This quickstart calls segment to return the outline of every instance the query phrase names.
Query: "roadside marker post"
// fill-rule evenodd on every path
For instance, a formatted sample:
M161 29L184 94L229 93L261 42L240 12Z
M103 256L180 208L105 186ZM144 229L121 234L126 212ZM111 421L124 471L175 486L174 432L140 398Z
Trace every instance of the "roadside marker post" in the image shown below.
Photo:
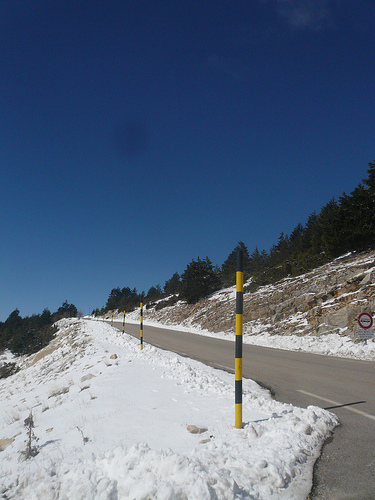
M140 302L140 349L143 350L143 295L141 295Z
M122 331L124 335L125 332L125 311L124 309L123 322L123 326Z
M113 313L112 311L111 322L111 326L113 326Z
M243 332L243 280L244 282L243 273L243 251L238 248L237 253L236 284L236 320L235 343L235 428L243 428L242 415L242 354Z

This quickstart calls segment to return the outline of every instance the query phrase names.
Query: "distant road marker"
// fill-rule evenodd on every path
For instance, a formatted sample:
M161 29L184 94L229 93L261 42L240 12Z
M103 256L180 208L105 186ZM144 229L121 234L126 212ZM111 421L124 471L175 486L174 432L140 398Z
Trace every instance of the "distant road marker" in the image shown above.
M353 406L346 406L345 404L341 403L322 397L303 390L298 390L296 391L315 398L329 403L333 405L338 406L344 407L348 410L361 415L372 420L375 420L375 416L371 415L367 413L352 407Z

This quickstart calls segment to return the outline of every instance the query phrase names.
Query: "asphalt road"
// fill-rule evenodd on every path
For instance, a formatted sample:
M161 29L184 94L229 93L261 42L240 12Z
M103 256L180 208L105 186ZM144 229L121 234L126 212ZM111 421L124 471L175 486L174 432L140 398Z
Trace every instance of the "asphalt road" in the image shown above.
M314 487L310 498L314 500L375 500L375 362L370 362L253 346L243 344L243 377L250 378L270 389L275 399L301 407L313 405L328 409L339 417L341 425L335 429L333 438L325 444L322 454L315 467L314 476ZM200 361L211 366L234 372L234 342L221 340L199 335L148 326L146 322L143 326L144 344L149 343L162 348ZM125 331L139 338L140 325L126 324ZM113 323L116 327L122 330L122 323Z

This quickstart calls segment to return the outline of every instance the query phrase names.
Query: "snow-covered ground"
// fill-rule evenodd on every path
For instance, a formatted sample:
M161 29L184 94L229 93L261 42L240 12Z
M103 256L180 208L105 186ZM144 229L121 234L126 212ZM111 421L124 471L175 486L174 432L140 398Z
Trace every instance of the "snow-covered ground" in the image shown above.
M272 400L269 393L250 380L243 380L243 429L234 429L234 381L232 375L148 345L140 352L139 341L101 321L79 320L61 320L58 337L43 351L21 361L21 371L0 382L0 494L7 499L64 499L69 500L112 499L268 499L301 500L307 497L311 486L313 465L324 441L337 424L335 415L317 407L298 408ZM187 426L196 426L202 433L190 433Z

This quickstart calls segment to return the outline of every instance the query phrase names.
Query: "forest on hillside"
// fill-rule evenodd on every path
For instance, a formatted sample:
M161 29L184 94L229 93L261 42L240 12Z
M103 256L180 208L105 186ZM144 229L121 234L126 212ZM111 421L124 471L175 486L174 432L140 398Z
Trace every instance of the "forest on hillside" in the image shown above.
M313 269L345 253L365 251L375 247L375 161L368 164L367 177L349 194L343 193L337 200L332 198L317 212L310 214L305 224L299 223L289 234L281 233L277 241L268 252L256 248L250 254L244 242L239 242L221 266L214 266L209 258L192 260L187 266L181 276L176 272L165 284L163 288L158 284L150 288L147 293L140 293L134 288L113 288L104 308L93 310L94 314L101 314L115 309L130 311L139 305L140 295L146 304L155 305L159 308L169 305L181 298L191 304L222 288L235 284L236 259L237 249L240 248L244 254L244 275L247 280L251 277L251 281L244 289L248 292L254 291L260 286L272 283L288 276L296 276Z
M15 309L9 316L5 322L0 322L0 352L8 348L15 355L31 354L38 351L47 345L53 338L58 329L52 325L57 321L66 317L75 317L78 315L76 306L65 301L62 305L56 312L52 313L46 308L42 314L35 314L24 318L20 316L18 309ZM14 364L10 364L0 368L0 378L2 378L3 372L8 373Z

